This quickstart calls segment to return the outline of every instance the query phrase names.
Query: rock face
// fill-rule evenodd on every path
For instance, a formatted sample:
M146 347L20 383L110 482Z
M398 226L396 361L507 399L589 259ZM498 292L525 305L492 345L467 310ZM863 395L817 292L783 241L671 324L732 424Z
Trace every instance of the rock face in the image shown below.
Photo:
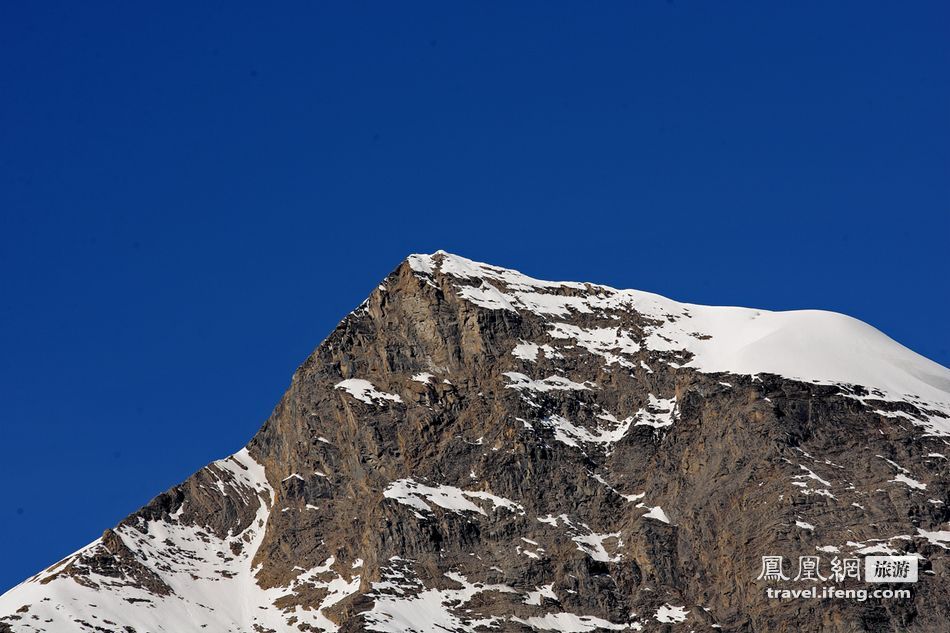
M950 509L950 371L915 354L864 324L840 315L818 312L781 313L680 304L654 295L587 284L545 282L441 252L408 258L302 363L272 415L242 452L208 466L155 499L98 540L0 597L0 631L242 632L291 631L950 631ZM919 565L918 583L876 584L850 577L811 582L801 576L799 556L820 556L818 573L827 578L835 561L881 554L912 554ZM767 589L802 590L813 586L863 590L909 589L909 597L769 599ZM763 577L763 556L783 556L786 581Z

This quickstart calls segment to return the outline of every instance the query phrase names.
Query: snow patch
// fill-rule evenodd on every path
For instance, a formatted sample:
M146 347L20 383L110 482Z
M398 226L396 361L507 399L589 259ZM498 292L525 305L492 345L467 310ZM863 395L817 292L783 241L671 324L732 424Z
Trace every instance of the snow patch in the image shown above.
M545 358L550 359L564 357L551 346L547 344L539 345L539 344L522 341L512 350L512 355L522 360L532 362L536 361L540 352L544 353Z
M663 605L656 611L655 618L658 621L664 623L675 623L685 621L688 613L685 606L672 606L667 603Z
M524 509L521 505L507 499L482 491L469 491L446 485L432 486L419 483L411 479L401 479L390 483L384 492L384 497L424 512L433 512L430 503L455 513L473 512L487 517L487 513L483 507L472 502L471 499L489 502L493 511L502 508L511 512L523 513Z
M920 490L924 490L927 488L927 484L918 481L906 475L899 473L891 480L888 482L902 483L912 488Z
M649 396L649 403L646 408L641 408L635 415L635 425L639 426L643 425L655 428L662 428L671 426L678 417L678 412L676 406L676 400L675 396L667 399L662 399L655 396L651 393Z
M561 415L552 415L542 420L541 424L553 430L555 434L555 439L569 446L578 447L578 442L611 445L624 437L633 422L633 418L628 418L618 423L614 417L613 421L618 424L612 428L596 428L592 430L575 425Z
M658 520L665 523L670 524L671 522L669 518L664 511L660 506L656 506L651 508L648 512L643 515L644 518L649 518L653 519Z
M944 549L950 549L950 529L946 530L929 531L921 528L917 528L917 535L927 539L931 543L939 546Z
M335 388L347 391L350 395L359 400L368 404L374 405L384 401L389 401L401 403L402 399L399 395L382 392L376 389L370 381L362 379L346 379L336 384Z
M512 621L526 625L536 630L549 631L555 631L563 633L583 633L604 630L624 630L632 628L639 631L642 627L638 624L617 624L592 616L577 615L572 613L560 612L562 613L550 613L543 616L536 616L525 619L514 617Z
M626 367L635 367L634 363L624 358L620 354L632 355L640 351L640 344L633 339L629 333L618 327L584 328L566 323L556 323L550 326L549 335L554 338L576 340L578 346L582 347L591 353L603 357L609 365L616 363Z
M477 595L485 592L518 593L515 589L503 584L489 585L470 582L465 576L454 572L446 573L445 577L460 585L460 589L443 589L425 588L419 580L408 578L405 571L390 570L384 572L382 581L373 583L371 597L375 599L372 609L360 613L366 623L367 630L385 633L405 633L411 631L450 631L462 633L473 633L477 630L494 625L499 618L472 619L470 610L465 609L462 616L453 612L468 603Z
M526 604L539 606L542 604L543 598L548 598L556 601L557 597L553 590L554 585L552 582L551 584L545 585L527 593L524 602Z
M504 372L503 375L511 381L506 387L518 390L527 390L543 392L562 390L568 391L573 390L588 390L591 388L587 384L583 384L575 382L565 377L555 375L539 380L534 380L523 374L516 372Z

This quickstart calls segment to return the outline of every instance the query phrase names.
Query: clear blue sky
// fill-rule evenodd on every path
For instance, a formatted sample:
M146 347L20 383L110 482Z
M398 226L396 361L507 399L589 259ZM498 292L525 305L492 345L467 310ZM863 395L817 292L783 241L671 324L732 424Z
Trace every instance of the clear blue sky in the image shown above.
M950 216L950 5L944 2L675 2L454 2L302 3L291 9L271 3L4 3L0 9L0 271L0 591L85 544L154 496L205 464L242 447L269 413L299 362L407 253L444 249L548 278L589 280L658 292L680 300L772 308L825 308L857 316L944 365L950 364L947 328Z

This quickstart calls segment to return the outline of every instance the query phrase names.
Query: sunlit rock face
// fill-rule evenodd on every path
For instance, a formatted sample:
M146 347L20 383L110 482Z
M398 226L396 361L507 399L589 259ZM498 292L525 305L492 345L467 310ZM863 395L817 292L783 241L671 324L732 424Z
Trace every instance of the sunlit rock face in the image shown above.
M950 631L948 469L950 434L950 372L848 316L818 311L783 312L688 305L646 293L583 283L540 281L512 271L442 253L409 256L301 365L271 416L243 451L209 466L155 499L90 545L0 596L0 631L234 632L333 631ZM818 556L822 583L844 589L910 588L910 597L899 599L776 600L767 598L767 588L802 589L817 583L794 579L802 556ZM919 582L873 586L858 578L828 579L833 561L891 553L916 557ZM762 578L763 556L784 556L786 581Z

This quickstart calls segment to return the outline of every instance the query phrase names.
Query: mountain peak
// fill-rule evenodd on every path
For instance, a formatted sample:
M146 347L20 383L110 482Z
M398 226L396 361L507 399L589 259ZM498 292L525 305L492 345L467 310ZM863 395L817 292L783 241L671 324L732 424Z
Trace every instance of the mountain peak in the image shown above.
M928 416L934 429L950 434L950 370L904 347L866 323L843 314L820 310L773 311L753 308L706 306L678 302L656 294L635 290L620 290L601 284L545 281L524 275L520 271L478 262L440 250L430 255L411 254L407 261L414 272L425 280L436 274L452 277L456 293L484 309L528 312L554 323L580 313L615 319L621 331L624 314L639 314L650 321L635 344L656 351L683 353L684 366L708 373L771 374L821 384L837 384L847 388L863 388L882 400L908 400L947 415ZM591 345L615 343L602 327L584 331L552 325L552 331L572 331L578 341Z
M209 465L132 514L98 540L0 596L0 627L20 631L224 632L490 631L701 630L771 630L781 621L792 630L859 630L906 627L939 631L950 618L947 578L949 478L946 472L950 371L901 346L870 326L840 314L810 310L783 312L681 303L654 294L587 283L547 281L440 251L408 257L298 368L286 393L244 450ZM821 612L767 597L759 574L761 556L780 554L791 560L817 553L856 559L878 553L907 554L928 572L906 602L833 601Z

